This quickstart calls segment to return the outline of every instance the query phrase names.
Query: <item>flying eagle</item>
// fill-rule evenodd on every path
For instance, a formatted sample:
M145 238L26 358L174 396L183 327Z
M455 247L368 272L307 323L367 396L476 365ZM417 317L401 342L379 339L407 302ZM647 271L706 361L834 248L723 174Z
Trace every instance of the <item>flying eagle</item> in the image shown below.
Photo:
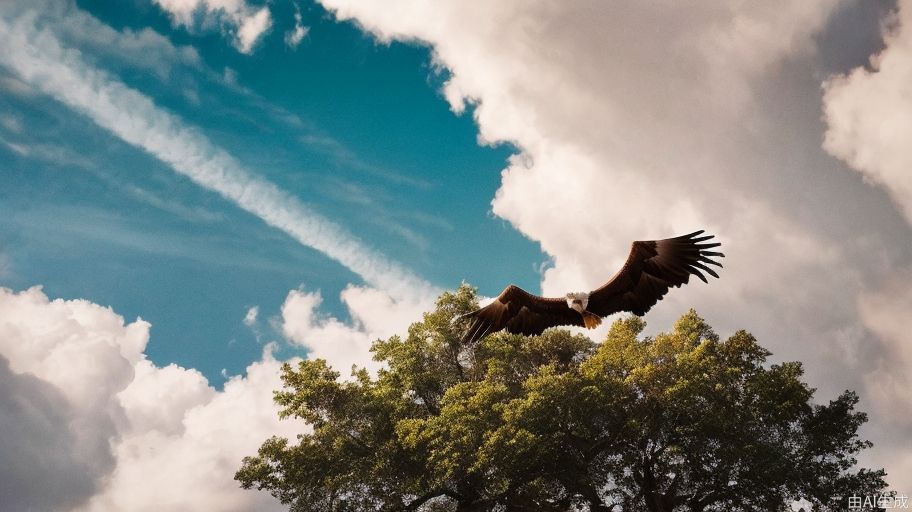
M601 318L625 310L641 317L666 294L671 287L678 287L687 283L691 274L708 283L702 271L718 279L719 275L706 264L722 267L722 264L709 257L724 257L723 253L710 251L721 243L706 243L713 235L699 236L705 232L701 230L683 236L655 241L634 241L627 260L614 277L597 289L588 293L568 293L566 297L549 298L537 296L511 284L490 304L460 317L472 320L462 339L463 343L473 343L492 333L505 329L510 333L536 335L553 326L572 325L594 328L601 324Z

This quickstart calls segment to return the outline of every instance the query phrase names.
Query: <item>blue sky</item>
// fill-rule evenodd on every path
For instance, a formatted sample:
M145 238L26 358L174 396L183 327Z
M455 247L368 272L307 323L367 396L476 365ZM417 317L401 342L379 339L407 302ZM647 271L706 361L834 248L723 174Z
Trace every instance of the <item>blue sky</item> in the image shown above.
M432 66L429 49L412 44L380 44L349 23L336 23L321 6L299 3L307 36L295 50L288 47L281 36L294 25L293 4L274 5L274 26L249 56L233 50L218 31L192 33L172 25L163 11L146 3L77 2L78 7L118 31L151 29L198 56L189 64L179 63L160 73L85 44L85 57L185 121L250 169L345 227L364 242L439 287L452 288L465 279L494 294L506 279L536 290L539 277L536 269L547 259L533 243L490 213L490 204L512 145L479 145L471 112L454 116L438 90L447 73ZM2 95L2 110L14 129L3 128L0 167L5 182L0 203L0 230L8 269L0 284L17 290L40 283L50 297L83 298L109 306L128 319L140 316L154 325L147 353L156 364L176 363L201 370L214 383L221 382L220 369L235 375L261 354L263 342L281 337L266 321L258 329L259 336L241 322L248 308L259 305L261 317L275 316L288 291L302 285L323 291L325 313L346 318L337 292L360 279L338 263L301 244L224 199L175 173L164 163L48 97Z

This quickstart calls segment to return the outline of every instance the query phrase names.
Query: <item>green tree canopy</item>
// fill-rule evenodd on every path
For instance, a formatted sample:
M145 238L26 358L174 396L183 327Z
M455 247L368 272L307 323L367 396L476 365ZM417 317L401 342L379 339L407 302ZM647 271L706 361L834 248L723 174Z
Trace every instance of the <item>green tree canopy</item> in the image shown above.
M681 317L670 332L643 338L644 322L635 316L616 321L602 344L557 328L533 337L497 333L470 347L460 345L461 323L453 319L477 307L475 291L466 286L440 297L435 310L410 327L407 336L378 340L371 350L385 366L374 379L361 369L345 381L322 360L306 360L283 368L284 389L274 395L283 415L305 421L313 430L293 441L275 437L264 442L256 456L245 458L236 478L246 488L266 489L294 511L698 511L781 510L800 497L820 508L835 510L850 495L870 495L884 488L883 472L855 468L855 454L871 444L856 435L867 416L853 409L859 398L848 390L824 406L811 403L814 390L803 384L801 363L767 364L769 353L743 330L722 341L694 310Z

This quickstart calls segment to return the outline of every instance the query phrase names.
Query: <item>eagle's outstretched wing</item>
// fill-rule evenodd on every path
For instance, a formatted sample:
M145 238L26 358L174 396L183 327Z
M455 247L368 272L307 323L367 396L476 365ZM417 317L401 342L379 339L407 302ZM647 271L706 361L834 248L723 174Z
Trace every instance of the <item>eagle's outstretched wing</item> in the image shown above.
M688 282L691 274L707 282L704 272L718 279L718 274L707 265L723 266L710 257L725 257L722 253L709 250L722 245L718 243L704 243L713 238L713 234L700 236L704 231L700 230L690 234L668 239L653 241L637 241L633 243L627 260L621 270L604 285L590 293L587 310L604 317L625 310L639 316L643 315L664 296L671 287L678 287Z
M564 298L546 298L531 294L514 285L510 285L488 305L461 317L472 320L462 339L463 343L472 343L491 333L505 329L512 334L536 335L553 326L564 325L574 325L583 326L583 320L579 313L569 308Z
M718 278L717 273L706 265L723 266L710 257L725 257L722 253L708 250L722 245L718 243L703 243L715 237L711 235L700 236L703 230L664 240L634 242L627 260L621 270L607 283L589 294L586 310L600 317L627 310L641 317L664 296L671 287L678 287L688 282L690 275L695 275L707 283L703 272ZM505 329L512 334L537 335L550 327L564 325L585 326L582 315L568 306L565 298L547 298L534 295L511 284L489 305L462 316L472 320L462 339L463 343L472 343L491 333Z

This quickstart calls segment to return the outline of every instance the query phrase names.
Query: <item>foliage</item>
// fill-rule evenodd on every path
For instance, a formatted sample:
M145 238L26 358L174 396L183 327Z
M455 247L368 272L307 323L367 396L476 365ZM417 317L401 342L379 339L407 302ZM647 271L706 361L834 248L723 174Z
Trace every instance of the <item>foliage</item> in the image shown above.
M557 328L535 337L495 334L468 348L458 342L463 324L454 318L477 307L475 291L464 284L457 292L441 295L435 310L410 327L407 337L376 341L373 356L386 365L374 379L361 369L346 382L322 360L306 360L283 368L284 389L275 393L284 417L300 418L313 428L295 442L275 437L264 442L257 456L246 458L236 476L244 488L266 489L295 511L436 511L781 510L801 496L820 509L840 509L834 497L873 494L885 487L883 471L854 470L856 453L871 444L856 435L866 416L854 410L858 397L848 390L826 405L811 404L813 390L801 381L801 363L766 364L769 353L743 330L722 341L693 310L681 317L671 332L643 338L644 321L634 316L616 321L602 344Z

